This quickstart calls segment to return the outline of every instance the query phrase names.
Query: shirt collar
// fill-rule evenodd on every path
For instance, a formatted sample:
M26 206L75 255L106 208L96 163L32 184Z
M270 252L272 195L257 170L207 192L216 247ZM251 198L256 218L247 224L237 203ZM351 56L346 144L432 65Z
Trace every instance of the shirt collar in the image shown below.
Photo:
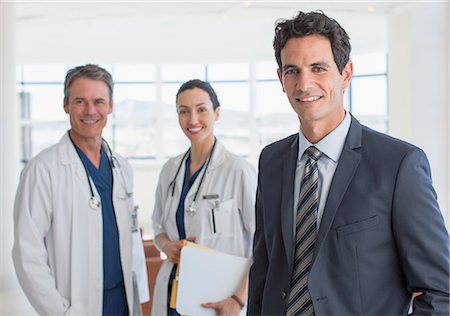
M341 154L345 141L347 135L350 127L351 119L351 115L346 111L345 117L341 123L330 133L317 143L313 144L308 141L300 130L299 135L299 146L298 161L302 158L303 154L308 147L314 146L336 163L337 163Z

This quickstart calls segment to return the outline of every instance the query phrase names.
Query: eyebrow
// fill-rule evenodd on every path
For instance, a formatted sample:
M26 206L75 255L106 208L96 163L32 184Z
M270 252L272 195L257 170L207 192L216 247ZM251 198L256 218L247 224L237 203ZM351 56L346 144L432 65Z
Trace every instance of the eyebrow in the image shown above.
M317 62L313 63L309 66L313 67L317 67L318 66L328 68L330 67L329 63L325 62Z
M285 65L283 65L282 68L282 70L285 70L291 68L299 68L297 66L289 64Z
M321 67L330 68L330 64L324 61L320 61L318 62L314 62L309 65L309 67L315 67L319 66ZM282 70L287 70L285 69L293 68L298 69L298 66L290 64L286 64L288 65L283 65Z
M199 103L195 105L193 106L196 107L202 106L207 104L204 102L200 102L202 103ZM180 108L183 107L187 108L190 106L180 104L179 106Z

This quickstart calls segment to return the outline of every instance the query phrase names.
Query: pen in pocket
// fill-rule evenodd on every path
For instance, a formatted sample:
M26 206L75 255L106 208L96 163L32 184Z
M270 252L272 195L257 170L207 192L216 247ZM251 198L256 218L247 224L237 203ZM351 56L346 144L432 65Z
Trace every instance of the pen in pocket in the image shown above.
M212 221L213 229L213 233L216 234L216 227L215 218L215 214L214 209L211 209Z

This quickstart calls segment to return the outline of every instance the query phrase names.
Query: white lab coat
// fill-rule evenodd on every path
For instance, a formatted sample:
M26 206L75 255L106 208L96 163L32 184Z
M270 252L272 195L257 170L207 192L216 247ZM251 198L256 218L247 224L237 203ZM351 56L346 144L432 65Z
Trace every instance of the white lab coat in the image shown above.
M195 236L197 243L234 255L246 257L251 257L253 237L255 226L255 200L257 179L255 170L246 160L231 153L218 141L196 200L197 209L196 214L191 216L185 213L185 220L186 236ZM180 155L165 163L160 174L156 192L154 212L152 216L153 228L155 236L165 232L171 240L180 240L176 223L176 211L179 203L185 170L185 162ZM165 260L158 273L153 297L152 314L160 316L167 314L167 293L168 281L173 264ZM188 192L185 201L185 210L187 210L193 199L203 173L203 169ZM170 184L181 162L181 168L175 182L174 194L172 197L172 188ZM216 233L213 232L212 211L213 208L215 213ZM212 197L218 194L218 198Z
M43 151L30 161L22 171L14 207L14 233L13 260L19 281L29 301L40 315L102 315L103 295L102 209L90 209L88 202L91 195L84 168L66 132L59 143ZM113 153L113 201L120 239L120 249L123 274L130 315L140 314L139 301L143 302L149 299L145 257L139 232L132 234L133 188L133 176L131 167L124 158ZM95 195L100 199L92 180L90 179Z

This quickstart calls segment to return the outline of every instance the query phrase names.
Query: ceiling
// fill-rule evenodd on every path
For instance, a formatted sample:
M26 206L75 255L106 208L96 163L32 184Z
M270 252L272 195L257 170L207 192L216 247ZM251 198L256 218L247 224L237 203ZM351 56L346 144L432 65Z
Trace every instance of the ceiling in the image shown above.
M293 14L299 10L307 11L320 9L325 12L356 13L366 13L385 14L414 3L423 2L419 0L367 1L345 1L339 0L317 1L271 1L257 0L223 1L212 0L206 1L179 0L175 1L92 1L48 1L28 0L27 2L16 2L16 15L18 21L32 21L63 20L83 20L110 17L115 18L135 16L145 16L154 18L175 17L186 18L198 16L204 17L239 17L257 15L258 17L275 15L288 12Z
M306 11L321 9L328 15L339 21L349 34L355 51L365 52L386 50L387 16L393 12L398 12L420 1L326 1L274 1L252 0L230 1L85 1L73 2L29 0L25 2L15 2L17 59L19 63L59 62L74 63L89 61L96 62L151 62L183 61L272 59L273 54L271 44L273 36L273 27L277 19L293 17L299 10Z

